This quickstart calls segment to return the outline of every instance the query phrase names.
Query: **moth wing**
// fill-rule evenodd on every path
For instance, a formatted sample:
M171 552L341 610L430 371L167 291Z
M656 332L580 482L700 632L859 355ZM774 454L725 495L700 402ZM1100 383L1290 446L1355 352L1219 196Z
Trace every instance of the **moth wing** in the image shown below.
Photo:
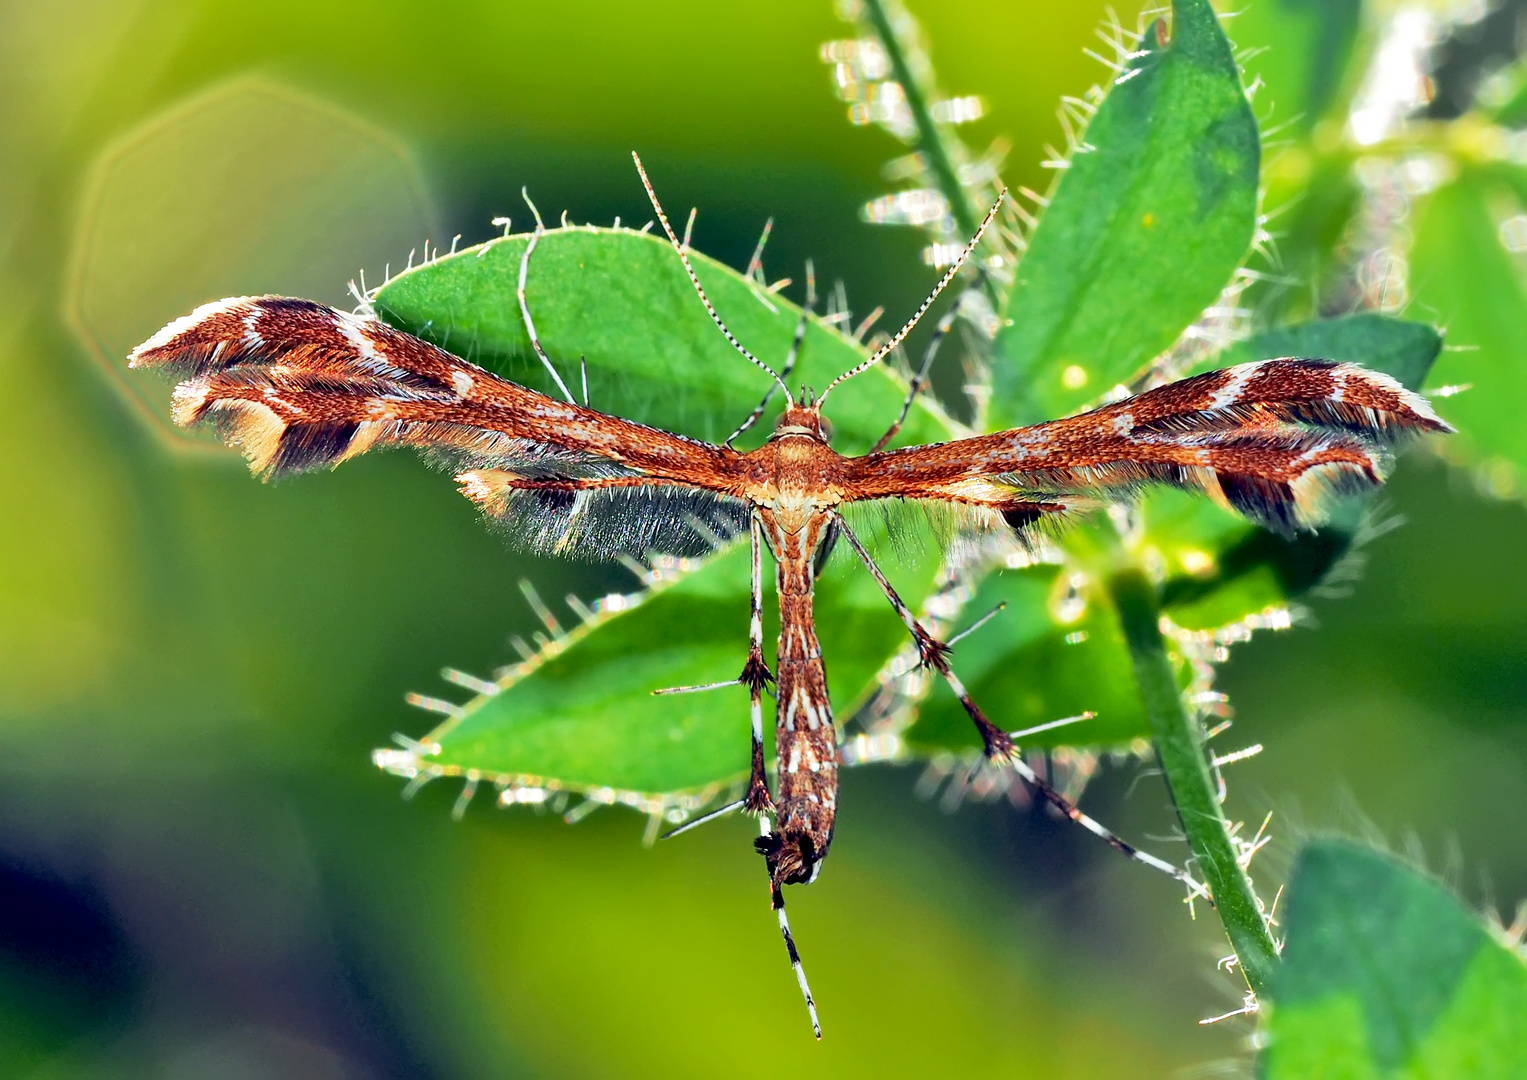
M1047 520L1098 501L1130 497L1152 483L1204 492L1267 528L1287 535L1319 524L1328 495L1366 491L1381 482L1390 464L1389 448L1400 439L1420 433L1451 431L1425 400L1384 375L1353 365L1291 357L1239 365L1168 384L1066 419L951 442L872 454L846 463L844 485L852 500L919 498L959 504L1022 532Z
M373 448L409 445L456 474L463 493L503 524L513 540L534 550L597 558L655 553L695 555L746 527L746 506L737 497L740 455L731 450L598 412L527 389L369 316L344 313L309 301L278 297L236 297L209 304L167 326L129 355L131 366L162 367L185 376L174 392L174 420L182 425L215 424L229 443L242 447L255 474L269 478L336 464Z

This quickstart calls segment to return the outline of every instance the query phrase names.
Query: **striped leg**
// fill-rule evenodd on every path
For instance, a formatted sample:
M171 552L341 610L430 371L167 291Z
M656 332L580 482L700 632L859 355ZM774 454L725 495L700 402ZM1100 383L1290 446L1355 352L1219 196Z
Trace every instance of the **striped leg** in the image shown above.
M742 673L737 679L717 683L667 688L653 691L659 695L700 692L741 684L749 687L751 720L751 761L749 786L744 798L684 824L664 835L665 839L677 835L739 808L750 814L765 815L774 811L774 801L768 789L762 727L762 697L766 686L775 680L764 659L762 649L762 539L760 523L755 515L751 523L752 589L749 654Z
M922 663L936 671L944 678L981 734L988 759L1009 764L1030 787L1069 818L1108 843L1127 857L1167 874L1185 884L1192 895L1210 900L1208 889L1184 870L1139 850L1087 815L1037 775L1020 756L1012 736L992 723L974 702L948 663L949 645L935 640L918 621L890 584L856 536L840 518L842 532L871 573L914 638Z
M775 911L791 965L808 1010L809 1017L817 1041L823 1037L816 1008L807 980L803 965L788 922L782 888L770 881L771 908ZM760 818L761 836L770 836L771 829L767 818Z
M745 812L761 815L773 810L774 804L767 787L763 741L762 714L762 694L767 683L774 679L763 658L762 597L762 540L760 523L756 515L752 516L750 528L751 552L751 605L749 654L739 681L749 687L752 739L750 781L744 804Z

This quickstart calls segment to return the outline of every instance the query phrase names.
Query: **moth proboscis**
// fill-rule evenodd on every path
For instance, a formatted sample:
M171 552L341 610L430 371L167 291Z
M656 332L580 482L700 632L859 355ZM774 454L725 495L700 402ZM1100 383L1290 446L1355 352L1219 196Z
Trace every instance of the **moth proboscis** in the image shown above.
M696 519L726 523L750 534L752 593L749 648L737 680L751 692L751 766L745 797L727 808L758 816L771 900L818 1039L822 1031L785 913L783 886L814 881L831 846L837 809L839 745L812 608L819 554L842 539L864 564L910 631L921 663L945 679L976 726L989 760L1009 764L1044 799L1128 856L1180 880L1196 895L1209 895L1188 872L1134 848L1085 814L1029 768L1006 733L971 700L950 664L949 647L929 633L896 592L841 514L844 506L878 500L918 500L963 510L980 522L1024 534L1074 512L1158 484L1202 492L1285 535L1315 525L1324 494L1366 491L1383 481L1391 445L1405 435L1451 431L1425 400L1388 377L1355 365L1300 358L1271 359L1193 376L1065 419L935 444L885 450L925 379L913 380L901 415L869 454L843 457L832 448L823 408L835 387L883 360L906 336L970 257L1001 206L1001 198L930 295L896 334L816 397L787 385L815 296L810 291L788 360L778 373L736 340L710 302L638 159L637 168L655 211L710 317L734 348L771 378L770 391L728 442L718 446L606 414L575 402L537 338L522 292L540 220L520 266L520 304L532 345L567 400L527 389L368 315L347 314L307 300L268 296L219 299L171 323L130 353L132 367L165 367L185 376L173 393L173 419L182 426L210 421L246 453L254 473L267 478L338 463L374 448L409 445L454 465L461 492L532 549L602 559L692 548ZM765 662L762 625L763 547L775 557L780 626L774 670ZM745 453L730 444L759 418L776 389L786 402L767 442ZM763 746L762 698L770 683L776 685L776 789L770 790Z

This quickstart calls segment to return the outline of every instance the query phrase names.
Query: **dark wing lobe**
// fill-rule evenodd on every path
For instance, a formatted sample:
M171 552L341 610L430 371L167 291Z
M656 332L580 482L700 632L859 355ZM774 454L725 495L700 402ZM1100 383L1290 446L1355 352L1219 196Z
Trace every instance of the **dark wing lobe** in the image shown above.
M557 400L520 386L370 317L346 314L309 301L277 297L239 297L208 304L168 326L131 353L131 366L162 366L186 377L174 391L173 418L180 424L212 423L245 452L255 473L267 478L331 465L376 447L413 446L434 463L455 470L464 493L506 526L513 539L533 549L594 557L655 552L692 555L738 531L740 454Z
M1451 431L1424 399L1386 376L1354 365L1286 358L1246 364L1185 379L1070 418L948 443L881 453L848 462L845 485L853 498L923 497L965 504L1020 530L1098 499L1127 498L1153 482L1207 493L1264 526L1286 535L1319 524L1330 495L1363 492L1382 482L1391 462L1390 446L1407 435Z

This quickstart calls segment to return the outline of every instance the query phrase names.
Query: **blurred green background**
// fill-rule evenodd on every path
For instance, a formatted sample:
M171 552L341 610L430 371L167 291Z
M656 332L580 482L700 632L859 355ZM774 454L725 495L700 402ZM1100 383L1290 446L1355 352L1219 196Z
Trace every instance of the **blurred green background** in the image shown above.
M486 239L527 184L548 217L647 219L628 153L639 148L672 207L700 206L696 246L739 267L771 214L770 272L783 275L811 255L822 279L844 278L856 308L911 309L929 284L918 233L862 225L858 207L885 189L877 170L896 148L882 132L848 126L817 47L848 32L827 4L340 4L165 0L0 4L0 1047L0 1075L226 1077L877 1075L1159 1076L1245 1061L1248 1026L1195 1024L1240 1004L1235 984L1213 968L1226 946L1213 918L1190 921L1175 890L1049 814L1000 804L945 810L914 795L917 767L850 770L832 866L791 908L828 1035L813 1045L773 925L748 823L731 820L645 850L637 815L604 810L577 826L481 798L458 824L443 784L409 802L368 763L369 749L428 725L401 695L436 690L442 665L484 673L514 657L507 639L536 625L515 584L527 575L552 595L627 586L620 572L537 560L504 548L446 481L407 455L383 456L273 487L252 483L238 458L167 429L167 386L123 373L124 351L200 301L264 290L344 302L346 280L363 267L373 284L417 248ZM1274 882L1302 833L1372 829L1452 873L1466 895L1509 909L1527 894L1527 578L1523 506L1481 499L1465 476L1412 453L1385 496L1403 526L1373 543L1351 597L1314 598L1302 627L1238 647L1221 680L1238 709L1233 743L1267 747L1232 771L1232 816L1255 823L1277 811L1259 882ZM1044 189L1043 144L1062 140L1054 106L1104 73L1085 55L1105 6L916 4L946 88L990 103L971 140L1011 137L1007 182ZM1171 859L1182 855L1161 781L1136 763L1105 768L1085 796L1087 810Z

